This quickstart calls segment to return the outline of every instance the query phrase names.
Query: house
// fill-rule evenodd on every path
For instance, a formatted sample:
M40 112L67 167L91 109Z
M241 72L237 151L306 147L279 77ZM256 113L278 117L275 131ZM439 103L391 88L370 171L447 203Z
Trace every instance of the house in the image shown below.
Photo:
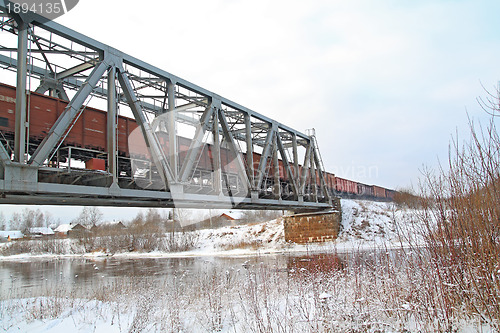
M216 219L219 224L219 225L224 226L228 226L226 225L233 226L239 224L239 221L243 219L243 214L242 212L234 211L228 211L223 213L218 217Z
M73 227L67 232L68 236L81 236L89 233L91 231L87 227L80 224L76 224L71 226Z
M4 242L7 241L13 240L20 239L24 238L24 234L20 231L19 230L15 230L13 231L0 231L0 241Z
M210 229L223 227L228 226L234 226L240 224L243 219L243 213L238 211L223 211L220 215L216 215L206 219L197 223L191 224L183 228L187 230Z
M126 229L128 228L120 221L106 221L108 222L104 222L97 225L93 225L90 230L94 233L97 232L101 232L103 231L108 232L113 231L113 232Z
M107 221L109 222L104 222L98 225L98 227L106 228L111 229L117 229L119 230L128 228L120 221Z
M236 221L241 219L241 215L239 212L227 211L229 212L222 213L219 217L219 219L223 220L232 221Z
M54 230L56 237L65 237L67 236L69 231L72 229L73 225L69 224L62 224L58 226L54 229Z
M33 237L38 237L36 238L43 237L47 237L54 236L55 233L54 232L51 228L47 227L32 227L34 228L29 228L27 231L28 236Z

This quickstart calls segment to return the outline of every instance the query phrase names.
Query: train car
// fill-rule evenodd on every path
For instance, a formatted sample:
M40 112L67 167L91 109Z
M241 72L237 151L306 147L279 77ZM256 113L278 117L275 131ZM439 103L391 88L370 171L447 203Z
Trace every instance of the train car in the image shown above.
M356 182L338 177L335 177L335 189L337 193L341 193L349 195L357 195L358 191L357 186L357 182Z
M65 138L61 147L70 146L103 152L107 151L107 112L93 108L87 107L81 115ZM29 115L29 141L34 144L30 149L29 153L33 153L35 146L45 138L57 119L68 105L67 101L62 100L33 92L28 95ZM117 149L120 157L149 158L149 153L141 133L135 120L124 116L118 116ZM374 197L378 199L393 200L395 192L378 186L372 186L341 178L325 171L323 174L327 189L332 195L357 196L367 198ZM15 133L15 117L16 87L0 83L0 129L4 139L13 141ZM197 157L197 168L202 170L213 171L215 166L211 144L205 144ZM224 172L231 174L239 173L238 166L234 153L227 149L221 148L220 154L221 166ZM188 138L178 137L179 157L180 164L184 161L192 141ZM289 182L289 176L281 158L277 167L281 184L286 187ZM274 159L270 157L265 170L267 179L272 183L275 175ZM169 139L167 133L160 132L158 136L160 144L167 156L169 152ZM82 155L76 157L88 163L88 168L94 168L93 163L96 159L96 154ZM261 155L254 152L253 155L255 175L257 177ZM309 175L310 179L315 179L319 189L320 181L320 175L317 169L315 175ZM299 174L303 175L303 167L299 165ZM246 155L242 154L242 158L246 164Z
M328 191L330 195L334 195L335 191L335 175L331 173L327 172L324 174L326 175L325 180Z
M362 183L358 183L357 185L358 189L358 193L357 194L362 197L369 198L374 196L374 190L372 185L367 185Z
M392 190L386 189L386 199L390 201L394 201L394 197L396 193L396 191Z
M87 107L65 138L63 145L79 147L101 151L105 151L107 130L106 127L107 113L103 111L89 107ZM30 123L29 132L30 143L39 143L45 138L57 119L67 106L68 102L52 97L47 96L33 92L29 93L29 119ZM16 88L5 84L0 83L0 131L8 138L13 138L15 129L15 108ZM129 136L138 126L134 119L118 116L118 151L120 156L129 156Z
M374 193L374 197L380 199L385 199L386 197L386 192L385 188L374 185L373 187Z

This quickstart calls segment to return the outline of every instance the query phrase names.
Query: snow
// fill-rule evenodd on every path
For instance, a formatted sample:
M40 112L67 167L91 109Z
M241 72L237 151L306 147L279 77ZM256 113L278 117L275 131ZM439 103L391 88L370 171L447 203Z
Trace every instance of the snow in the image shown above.
M58 226L54 229L55 232L62 233L66 233L72 229L73 225L69 224L62 224Z
M33 234L50 235L54 235L54 231L51 228L47 227L32 227L34 228L29 228L29 234Z
M9 237L12 239L20 239L24 237L23 233L22 232L18 230L13 230L15 231L0 231L0 239L8 239Z
M266 222L244 225L228 226L216 229L205 229L192 232L192 237L196 238L195 247L189 251L177 252L130 252L124 248L121 252L111 253L107 250L87 254L77 239L56 239L55 241L60 243L59 249L63 249L63 255L107 256L112 255L126 257L175 257L198 256L232 256L257 255L290 252L321 252L361 250L368 250L384 248L398 248L408 242L408 234L416 237L415 225L411 223L413 211L399 211L392 203L351 200L341 200L342 210L342 222L341 229L338 239L332 242L308 244L303 245L285 242L283 221L279 219ZM0 257L0 259L28 258L36 253L29 254L19 254L14 257ZM56 232L65 232L71 229L72 225L67 224L57 227ZM54 257L58 254L44 254L36 252L37 257ZM5 244L0 246L9 246Z
M79 332L98 332L106 333L123 332L120 326L113 323L113 304L93 300L91 301L78 299L74 300L60 300L48 297L40 297L42 298L23 299L6 301L0 302L0 306L3 308L2 319L0 323L0 329L4 332L25 332L36 333L49 332L56 333ZM31 315L29 314L17 311L6 311L5 306L13 308L20 307L27 308L31 308ZM120 313L122 324L130 324L132 320L127 313ZM47 311L46 307L53 307L52 316L42 315L43 311ZM57 312L61 307L61 313ZM44 318L36 318L41 315Z
M338 240L326 243L301 245L285 242L282 219L267 222L194 231L198 238L195 248L189 251L174 253L155 252L147 253L134 252L110 253L106 250L83 254L93 261L104 260L103 256L138 258L154 257L243 256L235 269L227 270L209 266L196 276L195 282L186 283L181 276L175 276L174 284L150 285L153 280L148 279L117 281L111 287L97 286L96 290L103 290L99 295L83 299L56 291L56 296L14 299L0 298L0 330L7 332L98 332L219 331L223 332L275 330L308 332L327 331L349 331L384 332L432 330L433 326L423 326L413 314L419 306L411 295L419 290L418 283L423 280L416 271L411 284L407 283L408 271L396 266L389 277L379 278L387 267L372 267L375 271L366 270L335 269L326 273L310 273L306 268L293 269L278 267L267 269L254 263L260 258L249 256L295 252L323 252L334 253L351 250L400 248L409 242L418 242L418 225L414 217L418 212L398 209L392 203L349 200L342 200L342 225ZM44 255L56 258L82 254L77 251L78 239L55 239L65 251L66 255ZM470 321L456 320L457 332L476 332L478 327L488 331L488 326ZM32 260L39 257L32 254L22 254L2 259L7 260ZM397 294L385 294L382 287L387 284L403 288ZM98 272L99 281L103 271L95 264L91 271ZM414 284L418 284L415 289L409 289ZM131 286L126 291L121 288Z

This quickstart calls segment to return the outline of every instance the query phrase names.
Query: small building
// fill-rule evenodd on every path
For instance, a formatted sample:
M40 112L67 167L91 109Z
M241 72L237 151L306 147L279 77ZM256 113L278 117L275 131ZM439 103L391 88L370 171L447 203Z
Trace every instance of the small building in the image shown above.
M240 224L243 219L243 213L238 211L225 211L217 215L205 219L197 223L194 223L184 227L184 230L212 229L224 227L229 226L235 226Z
M96 232L105 231L107 232L112 231L117 231L127 229L127 227L120 221L106 221L108 222L104 222L97 225L93 225L90 230L94 233Z
M47 237L54 236L55 233L54 232L51 228L47 227L32 227L34 228L29 228L27 231L28 236L31 237Z
M20 239L24 238L24 234L19 230L14 230L12 231L0 231L0 241L4 242L13 240Z
M55 235L57 237L65 237L67 236L69 231L72 229L73 225L69 224L61 224L54 229Z
M71 226L73 227L67 232L68 236L81 236L89 233L91 231L87 227L80 224L76 224Z
M216 219L218 226L225 226L229 225L232 226L237 225L240 220L242 220L242 213L237 211L228 211L223 213L218 217Z

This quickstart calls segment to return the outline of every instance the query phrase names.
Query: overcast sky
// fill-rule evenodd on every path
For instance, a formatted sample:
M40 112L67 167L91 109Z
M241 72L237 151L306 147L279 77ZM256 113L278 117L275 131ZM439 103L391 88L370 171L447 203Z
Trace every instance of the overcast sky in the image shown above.
M475 99L486 95L482 85L493 92L500 78L500 2L479 0L419 1L395 0L308 0L220 0L144 1L110 0L83 0L71 11L56 20L60 23L198 85L303 132L310 128L315 128L325 167L339 176L391 188L398 188L417 183L422 166L437 166L437 160L446 161L449 141L454 133L467 134L467 112L471 118L488 120Z

